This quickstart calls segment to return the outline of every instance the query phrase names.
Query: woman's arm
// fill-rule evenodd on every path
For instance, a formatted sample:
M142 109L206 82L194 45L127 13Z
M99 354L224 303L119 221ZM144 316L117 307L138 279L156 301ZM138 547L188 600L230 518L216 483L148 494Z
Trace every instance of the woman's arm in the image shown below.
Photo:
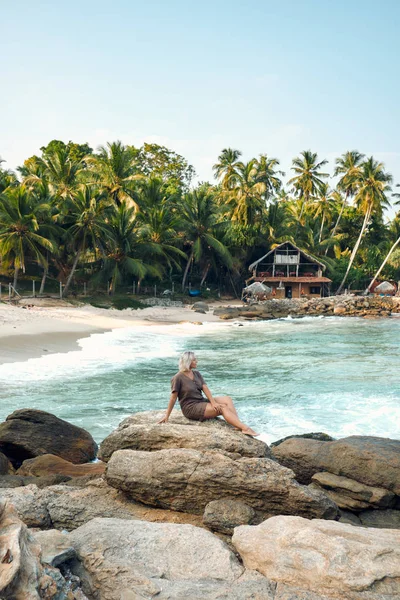
M211 393L211 392L206 384L203 384L203 385L202 389L207 398L210 402L211 405L216 412L216 414L222 414L222 408L214 399Z
M170 398L166 413L164 417L158 422L158 424L167 423L170 415L173 409L176 402L178 396L178 392L172 392Z

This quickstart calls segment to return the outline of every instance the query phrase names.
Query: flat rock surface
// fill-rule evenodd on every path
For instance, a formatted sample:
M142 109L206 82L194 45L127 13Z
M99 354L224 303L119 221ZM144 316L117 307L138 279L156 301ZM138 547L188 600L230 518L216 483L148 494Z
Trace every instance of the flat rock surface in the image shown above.
M400 440L368 436L351 436L336 441L328 442L304 439L289 439L271 450L274 456L281 464L293 470L296 474L298 481L308 484L314 474L323 471L350 478L369 486L383 488L400 496Z
M297 517L287 517L279 516L270 518L257 526L243 526L236 528L232 540L242 559L246 568L257 570L271 580L318 594L324 594L347 599L369 599L400 596L400 531L372 529L352 526L334 521L308 520Z
M47 412L33 409L22 409L16 411L7 417L6 421L0 424L0 451L4 453L12 463L14 467L19 467L24 460L45 454L53 454L73 463L87 463L95 458L97 450L97 445L90 434L83 429L69 423Z
M171 449L152 452L141 452L130 450L115 451L108 464L105 477L109 485L126 492L134 499L147 504L200 515L209 502L226 497L243 501L251 507L266 514L297 514L309 517L335 518L338 512L337 506L324 494L296 483L292 472L269 458L243 458L235 460L216 452L201 452L189 449Z
M255 457L265 457L270 456L269 447L263 442L245 435L237 431L223 420L218 418L203 422L187 420L180 411L173 411L167 424L158 425L158 421L164 416L165 411L146 411L148 412L137 413L124 420L100 445L99 458L107 462L115 451L125 449L145 451L154 451L172 448L189 448L199 450L217 450L230 453L236 456Z

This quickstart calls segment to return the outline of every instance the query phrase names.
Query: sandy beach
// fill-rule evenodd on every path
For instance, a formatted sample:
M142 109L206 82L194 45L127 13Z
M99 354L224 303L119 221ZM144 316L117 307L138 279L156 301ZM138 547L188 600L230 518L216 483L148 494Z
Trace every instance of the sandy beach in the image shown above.
M176 324L182 322L204 323L209 322L221 322L213 313L213 304L207 314L195 313L189 306L181 307L170 307L158 306L137 310L128 309L122 310L96 308L89 305L74 306L62 301L58 303L54 300L42 299L29 299L30 308L21 303L17 307L0 302L0 363L18 362L42 356L49 353L67 352L78 349L78 340L94 333L99 333L119 328ZM214 305L220 306L227 303L219 302Z

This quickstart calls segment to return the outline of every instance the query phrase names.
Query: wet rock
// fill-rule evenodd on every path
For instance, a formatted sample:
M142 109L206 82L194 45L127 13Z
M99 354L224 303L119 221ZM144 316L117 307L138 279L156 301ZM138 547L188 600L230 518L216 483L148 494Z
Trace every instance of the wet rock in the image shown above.
M233 428L221 419L214 419L203 422L188 420L178 411L173 411L167 424L158 425L158 421L164 416L165 412L161 411L146 411L148 412L137 413L124 420L100 445L99 456L103 461L107 462L116 450L127 449L146 451L154 451L171 448L185 448L215 450L248 457L263 457L270 456L270 449L264 442L244 435Z
M289 439L296 439L301 438L306 439L310 439L322 441L334 441L335 438L331 437L330 435L323 432L313 432L309 433L294 435L290 435L271 443L270 448L278 446L282 443Z
M339 476L326 472L313 474L312 483L313 487L322 490L342 509L358 512L358 511L369 508L384 508L393 506L395 501L395 494L383 488L378 488L365 485L346 477Z
M228 498L217 500L211 502L206 505L203 517L204 524L211 529L228 535L232 535L234 528L240 525L248 524L252 523L256 515L255 511L249 506L246 503Z
M23 409L16 411L7 417L6 421L0 424L0 451L4 453L12 463L14 467L19 467L24 460L45 454L53 454L73 463L86 463L96 458L97 446L92 437L88 432L65 421L47 412L31 409Z
M88 476L99 477L105 472L105 464L100 461L93 463L79 464L75 464L57 456L50 454L45 454L34 458L25 460L17 471L17 475L30 476L44 476L56 474L64 475L73 478Z
M240 316L240 312L239 308L233 307L219 307L214 310L213 314L217 316L219 316L220 319L224 320L228 320L237 318Z
M387 509L385 510L369 510L363 511L358 515L362 525L367 527L389 529L400 529L400 510Z
M282 464L294 471L299 482L308 484L314 474L323 471L350 478L369 486L383 488L400 496L400 440L368 436L351 436L330 442L302 439L290 439L272 449L273 456Z
M228 496L233 499L242 501L265 514L297 514L309 517L336 518L339 509L325 494L310 489L297 483L292 472L268 458L243 458L235 460L216 452L202 452L190 449L169 449L152 452L144 452L125 450L114 452L107 466L106 479L109 485L126 492L134 499L147 504L200 515L208 503Z
M297 517L277 516L269 519L257 526L243 526L236 528L232 540L242 559L246 568L257 570L274 581L315 593L350 600L361 598L368 600L400 596L400 531L382 530L355 527L334 521L308 520Z
M192 306L192 310L197 311L195 312L204 311L204 313L205 313L209 311L209 306L206 302L200 301L199 302L195 302Z
M154 580L166 582L207 582L215 580L233 583L243 574L244 570L235 556L224 543L208 531L189 525L179 525L160 523L148 523L140 521L126 521L122 519L95 519L70 533L70 539L80 559L72 566L73 572L81 578L84 593L106 600L118 600L122 597L129 598L128 592L142 593L144 597L151 597L159 594L160 588Z

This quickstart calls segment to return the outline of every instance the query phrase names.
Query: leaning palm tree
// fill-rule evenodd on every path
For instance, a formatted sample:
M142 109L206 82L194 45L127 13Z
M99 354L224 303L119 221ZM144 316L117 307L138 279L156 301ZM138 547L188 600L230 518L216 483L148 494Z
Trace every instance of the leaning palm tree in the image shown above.
M40 229L38 218L40 207L33 193L23 185L15 187L8 187L0 197L0 254L5 264L12 264L14 268L14 277L13 286L16 291L20 269L25 272L28 257L43 266L47 264L45 252L52 252L54 248L52 242L44 236Z
M361 171L361 166L365 156L356 150L345 152L341 157L336 159L336 165L334 173L334 176L342 175L337 185L338 192L343 192L344 196L339 214L332 232L333 237L335 235L343 214L344 209L347 204L349 197L353 197L357 191L359 183L359 178Z
M325 160L319 161L317 154L308 150L300 153L300 157L295 157L292 162L291 170L295 173L294 177L290 179L288 183L293 186L293 191L302 201L301 205L300 218L302 217L305 207L309 204L310 198L317 195L323 184L323 180L329 176L328 174L319 170L329 161Z
M180 205L181 228L184 234L186 244L190 246L190 251L182 281L182 289L185 289L189 269L193 261L201 263L203 267L202 282L204 281L212 264L216 265L216 258L228 268L232 268L232 258L228 249L220 239L225 224L218 222L218 213L213 193L208 185L204 185L185 195Z
M355 197L355 201L358 208L364 216L362 226L357 240L352 250L346 272L336 294L340 294L346 281L371 217L374 214L381 215L383 208L389 205L387 194L391 190L390 185L392 181L392 176L388 173L386 173L383 164L370 157L363 163L359 174L357 192Z
M227 148L222 150L221 154L218 157L218 162L213 167L214 174L216 179L222 179L222 189L231 189L235 185L237 174L237 165L242 154L238 149Z
M136 189L135 182L143 179L143 175L137 171L133 150L123 145L121 141L116 142L109 143L105 146L100 146L98 150L98 154L86 157L86 162L93 181L99 185L108 195L115 204L120 205L126 201L137 209L137 204L135 196Z

